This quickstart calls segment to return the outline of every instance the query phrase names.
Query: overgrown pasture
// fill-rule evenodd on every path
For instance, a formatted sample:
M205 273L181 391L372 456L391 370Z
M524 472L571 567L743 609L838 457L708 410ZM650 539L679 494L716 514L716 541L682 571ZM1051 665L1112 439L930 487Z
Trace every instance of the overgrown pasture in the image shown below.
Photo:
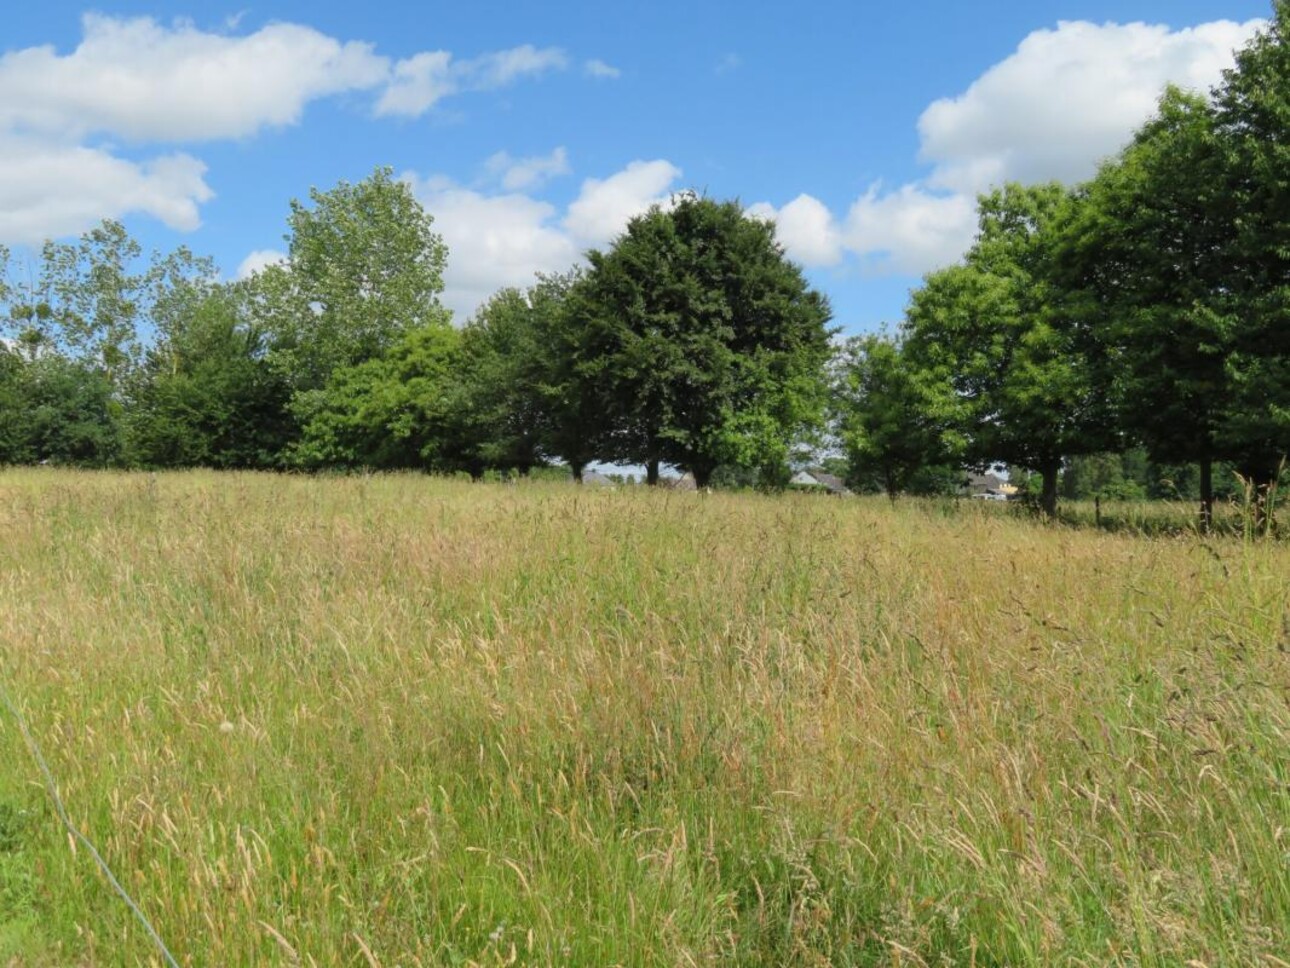
M42 748L73 820L95 844L183 965L1269 965L1290 960L1290 545L1233 538L1141 537L1045 526L979 506L527 485L478 485L406 475L332 479L203 473L138 475L40 471L0 473L0 677ZM0 965L160 965L161 957L88 856L63 830L13 715L0 709Z

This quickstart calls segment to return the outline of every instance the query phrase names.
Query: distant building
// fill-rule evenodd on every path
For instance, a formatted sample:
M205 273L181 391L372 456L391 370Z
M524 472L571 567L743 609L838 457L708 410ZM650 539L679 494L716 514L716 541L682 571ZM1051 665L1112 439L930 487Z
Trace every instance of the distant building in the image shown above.
M1019 489L994 473L977 473L973 472L968 474L959 492L960 496L966 496L974 499L985 500L1005 501L1017 495Z
M790 485L799 488L817 490L822 490L834 495L846 495L851 493L841 478L819 470L811 469L799 471L790 479Z
M660 485L674 490L683 491L697 491L697 483L692 473L688 472L679 477L669 477L660 479Z
M599 472L592 470L588 470L583 472L582 481L582 485L587 486L614 487L616 483L613 479Z

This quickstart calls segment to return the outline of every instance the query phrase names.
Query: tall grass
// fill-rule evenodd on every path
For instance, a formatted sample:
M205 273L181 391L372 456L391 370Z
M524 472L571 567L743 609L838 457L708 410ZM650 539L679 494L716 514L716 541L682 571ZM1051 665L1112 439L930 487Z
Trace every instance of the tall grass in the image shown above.
M72 811L185 965L545 965L1286 965L1290 939L1290 546L1225 539L1149 538L1041 527L970 506L611 490L468 484L398 476L331 480L228 474L125 475L16 470L0 475L0 674L21 702ZM159 963L141 930L59 826L14 722L0 717L0 964L126 965Z

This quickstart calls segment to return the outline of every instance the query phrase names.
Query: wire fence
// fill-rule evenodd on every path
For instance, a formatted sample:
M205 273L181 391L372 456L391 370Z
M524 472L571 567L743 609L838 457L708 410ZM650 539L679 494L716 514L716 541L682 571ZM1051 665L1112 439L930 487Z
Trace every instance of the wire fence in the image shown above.
M59 819L69 834L85 848L115 891L130 909L157 948L166 964L172 968L180 968L177 962L154 927L135 901L124 888L92 842L76 826L71 820L58 790L56 781L24 716L10 694L3 681L0 681L0 699L15 720L26 745L42 774L45 788L56 809Z

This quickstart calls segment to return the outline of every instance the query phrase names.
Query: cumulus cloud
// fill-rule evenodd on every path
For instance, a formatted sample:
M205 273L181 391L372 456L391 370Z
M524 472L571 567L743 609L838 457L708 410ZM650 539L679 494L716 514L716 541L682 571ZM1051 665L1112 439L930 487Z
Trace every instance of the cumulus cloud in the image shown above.
M637 162L604 179L586 178L579 193L563 213L553 204L514 190L492 195L468 188L440 176L421 177L409 172L403 176L435 221L435 228L448 244L449 256L445 280L444 303L459 317L466 317L494 292L506 286L524 287L533 283L535 273L564 271L578 262L587 247L604 244L622 231L631 217L644 211L652 204L666 201L666 191L681 171L666 161Z
M1158 25L1070 22L1030 34L1009 57L988 69L961 94L933 102L919 118L920 160L932 169L925 179L888 190L876 184L854 202L845 216L837 217L815 198L804 194L780 209L763 202L748 211L777 221L777 235L792 257L811 267L831 266L850 256L866 271L918 275L955 261L975 237L975 194L1010 180L1032 183L1054 179L1071 183L1091 177L1100 161L1114 154L1151 115L1164 87L1170 83L1201 91L1216 85L1235 54L1265 22L1218 21L1180 30Z
M263 249L250 252L239 265L236 272L236 279L244 280L273 265L277 265L286 262L287 254L275 249Z
M590 178L583 183L579 196L570 204L563 225L571 235L589 245L604 245L621 232L631 218L645 211L652 205L667 202L676 181L682 174L681 170L666 160L634 161L621 171L605 179Z
M602 79L618 79L621 75L621 70L599 59L592 59L585 62L584 67L584 72L589 76Z
M838 263L843 255L841 231L832 214L824 203L807 194L802 194L778 210L767 203L759 203L748 208L748 215L764 218L776 223L776 236L791 258L803 264L815 266L829 266Z
M452 55L445 51L421 53L395 63L390 81L374 108L377 115L417 116L423 114L441 100L457 91L457 82L453 76Z
M522 191L537 187L556 177L570 173L566 148L557 146L550 155L521 158L516 158L504 151L496 153L485 162L485 171L493 178L497 179L503 189L510 191Z
M1037 31L1028 36L1011 56L988 70L960 95L935 101L918 121L921 140L920 159L935 166L929 182L933 187L956 191L977 191L1002 181L1081 180L1093 175L1099 161L1115 153L1152 113L1163 88L1170 83L1205 92L1220 80L1222 70L1233 63L1233 51L1247 42L1264 21L1239 23L1223 20L1175 31L1161 25L1063 22L1055 29Z
M465 317L498 288L531 285L535 273L559 271L571 266L579 256L578 246L558 227L556 206L517 192L489 195L460 186L451 180L436 176L421 178L411 173L404 175L421 203L434 218L434 226L448 244L449 256L445 280L444 303L459 316Z
M83 39L71 53L62 56L50 46L13 51L0 57L0 127L74 139L97 132L137 141L198 141L249 136L266 127L296 123L308 101L341 92L374 88L388 80L389 60L376 55L370 45L356 42L343 43L302 25L274 24L243 37L203 32L188 24L163 26L148 18L118 19L93 14L83 17Z
M523 77L539 75L554 70L562 70L568 66L567 54L557 48L537 48L531 45L523 45L512 49L490 53L474 59L457 60L447 51L428 52L400 61L394 65L390 82L375 106L377 115L420 116L446 96L466 91L484 91L504 87Z
M963 194L934 194L916 185L906 185L886 194L876 185L854 202L847 216L844 231L844 244L849 251L860 257L869 271L916 275L953 262L971 243L976 231L975 196Z
M202 162L188 154L162 152L141 161L103 143L106 138L138 145L192 143L251 137L264 130L298 123L311 101L343 94L361 93L371 98L375 114L418 116L450 94L496 89L568 65L563 50L525 45L461 60L444 51L421 53L394 63L365 42L340 40L303 25L278 22L239 36L237 21L227 25L227 32L206 32L184 20L164 24L148 17L122 18L87 13L82 19L82 38L73 50L63 53L48 45L0 53L0 241L25 242L80 232L102 218L145 213L180 231L198 227L201 205L212 197ZM512 180L541 179L543 171L516 168Z
M204 178L206 165L187 154L168 154L141 163L121 159L104 150L76 145L50 144L38 139L0 135L0 241L32 245L49 238L79 233L99 220L142 212L181 232L195 229L200 223L199 206L214 196Z

